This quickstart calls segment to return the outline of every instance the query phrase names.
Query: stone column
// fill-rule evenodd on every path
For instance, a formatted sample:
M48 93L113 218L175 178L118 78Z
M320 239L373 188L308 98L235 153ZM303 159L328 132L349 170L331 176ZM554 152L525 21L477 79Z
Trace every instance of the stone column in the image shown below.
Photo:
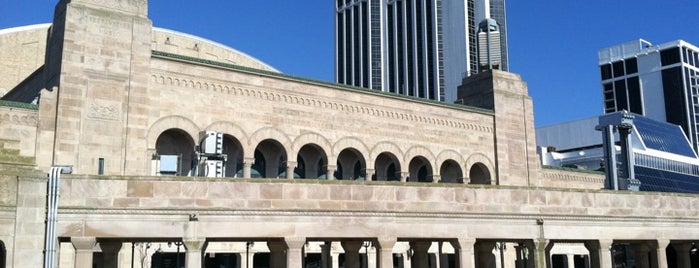
M253 163L254 165L255 158L251 158L247 157L249 158L244 158L243 165L243 178L251 178L251 170Z
M367 268L377 268L377 252L373 250L371 250L371 247L367 247L365 252L367 257Z
M464 238L458 240L459 245L458 249L459 267L462 268L475 268L475 256L474 249L475 239L470 239Z
M642 243L637 243L632 245L632 247L634 251L636 267L639 268L650 268L650 264L649 255L651 248L644 242L640 242Z
M375 169L368 169L368 167L365 171L365 181L370 181L374 180L371 178L373 177L375 173Z
M692 245L692 243L673 243L672 245L676 252L677 262L678 268L691 268L691 263L690 252Z
M302 268L304 260L303 252L304 246L306 242L306 237L286 237L285 240L287 247L286 261L287 265L286 267L291 268Z
M432 175L432 182L435 183L439 183L441 180L441 175Z
M495 242L479 242L475 244L475 258L477 265L477 267L481 268L495 268L495 264L496 260L493 254L493 250L495 246Z
M652 268L668 268L666 249L669 244L670 240L657 240L657 243L655 243L656 249L655 247L655 252L651 252L651 253L654 257L654 262L650 264Z
M330 253L331 249L331 242L330 242L325 241L323 245L320 245L321 251L321 268L331 268L332 266L332 257Z
M96 237L71 237L71 242L75 249L75 268L92 267L93 259L93 249L96 244Z
M118 255L123 243L117 242L100 242L99 244L102 252L103 260L103 268L118 268Z
M585 242L585 246L590 253L590 268L612 268L612 261L611 248L613 244L613 240L599 240L597 241L589 241Z
M393 268L393 248L398 239L391 237L383 237L379 239L380 261L379 268Z
M363 244L363 241L352 240L354 241L342 241L341 244L345 254L345 261L344 268L360 268L361 264L359 256L359 251Z
M206 241L203 239L193 239L189 240L183 240L183 244L185 247L186 252L185 255L185 268L199 268L203 267L203 249Z
M327 171L326 178L329 180L335 180L334 174L336 170L336 166L334 165L327 165Z
M297 166L297 162L293 161L287 161L286 172L286 179L290 179L290 180L294 179L294 170L296 167Z
M286 268L286 248L287 250L286 244L282 241L268 241L267 244L268 248L270 251L270 268Z
M575 268L575 263L574 259L575 255L573 254L566 254L567 264L567 268Z
M332 268L339 268L339 253L333 253L331 254L332 258Z
M409 174L410 176L409 172L400 172L400 181L403 182L407 182L408 180Z

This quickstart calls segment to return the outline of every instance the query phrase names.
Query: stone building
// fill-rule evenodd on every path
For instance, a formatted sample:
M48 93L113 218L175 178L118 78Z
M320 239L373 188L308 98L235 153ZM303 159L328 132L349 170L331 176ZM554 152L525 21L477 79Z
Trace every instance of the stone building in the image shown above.
M532 104L526 85L518 75L495 70L466 78L459 92L466 105L454 105L410 98L289 76L239 51L197 37L152 27L145 0L63 0L57 5L53 24L0 32L2 67L0 82L8 89L0 104L0 267L127 267L178 267L335 267L555 267L610 267L623 261L642 267L690 267L697 264L694 244L699 238L699 198L694 194L615 192L603 190L603 175L542 168L535 153ZM201 165L208 155L201 153L201 131L222 132L222 155L227 156L220 177L202 177Z

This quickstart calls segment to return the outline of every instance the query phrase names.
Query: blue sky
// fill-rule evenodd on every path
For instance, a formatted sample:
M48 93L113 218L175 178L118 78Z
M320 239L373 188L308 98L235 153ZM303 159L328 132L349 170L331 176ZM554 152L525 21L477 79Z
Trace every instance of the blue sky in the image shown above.
M602 112L597 55L599 49L641 37L655 44L681 39L699 46L699 0L509 0L507 5L510 65L510 71L521 74L529 86L529 93L534 100L536 126L540 126L597 115ZM301 1L279 0L257 1L222 0L149 0L149 16L155 26L179 31L203 37L235 48L259 59L288 74L326 81L334 81L334 17L333 0L307 0ZM51 21L56 0L3 0L0 10L0 29Z

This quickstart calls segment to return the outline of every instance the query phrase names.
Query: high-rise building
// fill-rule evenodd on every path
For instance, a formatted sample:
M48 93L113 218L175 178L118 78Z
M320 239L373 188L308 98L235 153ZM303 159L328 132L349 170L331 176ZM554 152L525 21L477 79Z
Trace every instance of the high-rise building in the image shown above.
M492 19L485 19L479 24L478 43L479 65L480 70L491 69L499 69L501 65L502 55L500 49L501 45L500 38L500 31L496 21Z
M477 44L478 22L491 17L498 22L501 35L502 70L507 70L507 64L505 4L503 0L464 0L454 1L432 0L407 1L403 0L336 0L336 82L350 85L417 97L452 102L456 99L456 89L461 83L463 76L475 73L479 70Z
M658 45L654 45L644 40L636 40L600 50L599 57L604 104L604 112L609 113L625 110L645 116L652 119L680 125L696 152L699 148L699 48L691 44L680 40Z

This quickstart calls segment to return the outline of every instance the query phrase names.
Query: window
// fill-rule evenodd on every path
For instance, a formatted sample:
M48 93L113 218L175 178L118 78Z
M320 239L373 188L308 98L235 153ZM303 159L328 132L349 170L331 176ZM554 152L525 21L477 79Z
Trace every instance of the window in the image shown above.
M602 80L607 80L612 78L612 68L611 64L605 64L600 66Z
M620 61L612 63L613 69L614 77L619 77L624 76L624 63L623 61Z
M638 72L638 68L637 59L635 58L630 58L632 59L627 59L625 62L626 71L626 75L629 75L634 74Z
M639 114L643 114L643 109L641 93L639 79L639 77L635 76L627 79L628 95L630 107L631 112Z
M661 61L661 65L664 66L675 64L680 62L680 52L679 48L670 48L672 49L668 49L660 51Z

